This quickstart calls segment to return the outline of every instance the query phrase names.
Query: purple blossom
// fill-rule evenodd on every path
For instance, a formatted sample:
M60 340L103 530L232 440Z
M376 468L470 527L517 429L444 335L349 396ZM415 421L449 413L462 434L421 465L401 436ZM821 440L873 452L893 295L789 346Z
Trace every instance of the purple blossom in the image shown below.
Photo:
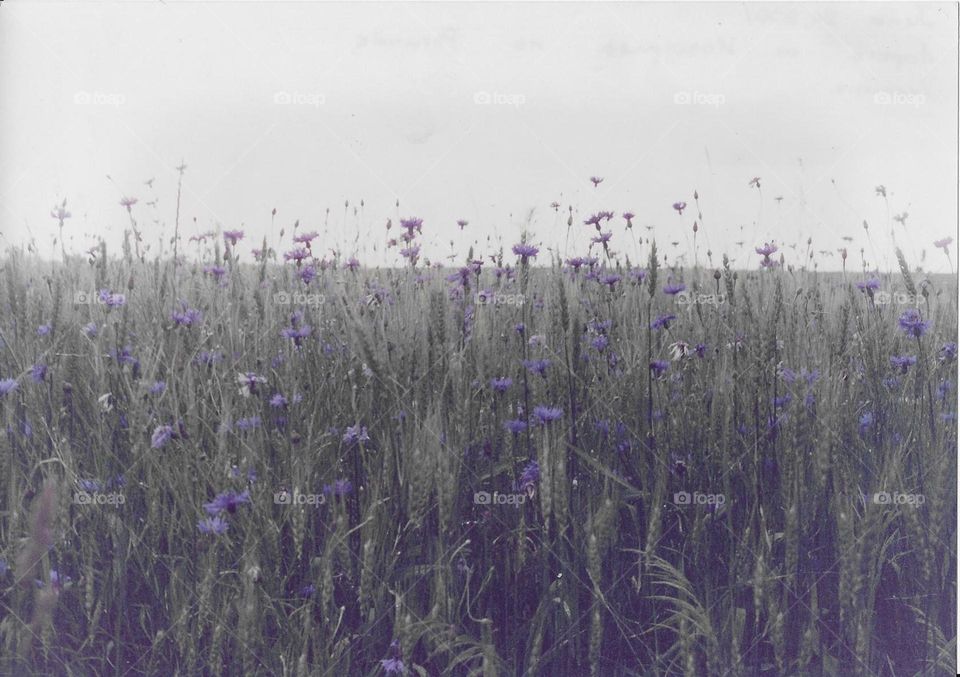
M286 408L288 404L288 400L280 393L276 393L271 397L270 401L270 405L275 408Z
M669 328L669 323L676 319L676 316L671 314L659 315L651 324L650 328L656 330Z
M539 405L534 408L533 414L539 421L543 425L559 420L563 415L563 410L560 408L556 408Z
M910 355L901 355L899 356L892 356L890 359L891 365L897 369L902 373L906 373L909 368L917 363L917 357Z
M161 394L165 391L166 387L166 383L161 380L153 383L149 388L149 393L154 395Z
M908 308L900 317L898 322L901 329L906 335L918 338L924 335L931 325L931 321L923 321L919 310L915 308Z
M666 372L669 367L669 362L664 360L655 360L651 361L649 367L655 378L659 378Z
M606 274L601 276L599 280L600 283L609 286L612 291L615 285L615 284L621 280L621 276L617 274Z
M598 352L602 352L609 344L609 340L607 336L603 334L597 336L591 340L591 344Z
M546 359L537 359L533 360L523 360L522 363L525 368L532 373L545 377L545 373L550 364L550 360Z
M523 491L532 492L536 484L540 479L540 470L537 461L531 459L525 467L519 479L516 484L518 490Z
M179 326L190 327L198 323L202 320L202 315L201 311L194 309L188 307L186 301L180 301L181 306L181 310L174 310L171 314L171 318L175 326Z
M39 337L44 337L50 334L52 328L50 324L43 324L38 327L36 332Z
M224 241L232 246L236 246L236 245L244 236L244 231L240 230L229 230L223 232Z
M330 495L342 497L348 495L353 492L353 485L348 479L342 478L334 481L333 485L325 485L322 490L324 495Z
M92 339L97 337L98 333L98 328L95 322L90 322L82 327L81 330L87 337Z
M663 293L673 296L677 295L677 294L686 290L686 284L682 283L668 283L663 289Z
M879 279L875 278L872 278L862 281L856 283L857 288L863 291L876 291L880 289L881 283Z
M687 206L686 202L680 201L673 203L673 208L677 211L679 215L682 215L683 211Z
M347 427L342 437L342 441L346 444L351 444L367 442L370 440L367 428L358 424L350 427Z
M42 363L37 363L31 367L31 378L36 383L41 383L44 381L48 371L47 365Z
M152 448L157 449L161 448L167 444L174 435L173 427L169 425L165 425L163 426L158 426L154 431L151 438L151 444Z
M215 517L208 517L201 519L198 523L198 529L204 534L222 535L228 530L228 523L220 516Z
M780 249L773 243L768 242L761 247L754 248L756 253L762 255L767 259L771 255Z
M533 258L537 256L540 250L537 247L522 242L515 245L512 248L513 253L521 258L521 263L526 263L529 258Z
M512 386L513 380L508 377L502 377L500 378L493 378L490 383L492 389L496 392L503 393Z
M946 342L940 349L938 357L942 362L949 362L956 359L958 351L958 346L956 342Z
M506 430L514 435L517 435L526 430L528 424L524 421L519 419L511 419L513 420L508 420L503 424Z
M203 508L209 515L214 516L225 511L232 514L236 513L239 506L243 504L248 504L251 502L249 490L246 490L239 494L232 491L228 491L220 493L210 502L203 504Z

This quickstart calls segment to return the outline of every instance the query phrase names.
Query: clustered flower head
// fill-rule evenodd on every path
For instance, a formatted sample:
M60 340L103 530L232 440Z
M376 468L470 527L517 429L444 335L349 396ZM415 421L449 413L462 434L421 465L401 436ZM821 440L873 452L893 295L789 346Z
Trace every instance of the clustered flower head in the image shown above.
M924 335L930 327L932 321L923 321L919 310L915 308L908 308L900 317L898 322L901 329L906 335L918 338Z

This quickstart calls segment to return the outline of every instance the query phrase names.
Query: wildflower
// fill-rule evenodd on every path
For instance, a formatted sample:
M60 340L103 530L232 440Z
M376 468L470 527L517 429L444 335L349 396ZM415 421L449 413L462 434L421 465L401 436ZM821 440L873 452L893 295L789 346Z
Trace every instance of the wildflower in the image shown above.
M154 431L151 438L151 444L152 448L157 449L161 448L168 443L174 435L172 426L168 425L158 426Z
M406 673L406 667L401 659L398 639L394 639L391 643L390 647L391 651L391 657L382 659L380 661L386 675L394 675L398 674L402 675Z
M303 339L307 338L311 333L312 329L310 326L302 326L300 327L289 327L282 329L280 333L281 337L291 339L297 347L301 346Z
M525 324L521 322L522 323L517 323L514 327L515 331L519 334L522 335L525 333L526 329Z
M879 279L875 278L872 278L862 281L856 283L857 288L863 291L875 291L880 289L881 283Z
M261 426L262 421L260 415L247 418L242 418L236 421L236 427L242 431L248 431Z
M232 246L236 246L236 245L244 236L244 231L240 230L229 230L223 232L224 241Z
M217 265L207 265L201 270L204 274L213 276L219 283L226 273L226 269L221 266Z
M295 261L299 266L302 261L310 256L310 252L307 248L297 247L284 253L284 260L289 261Z
M346 444L351 444L367 442L370 440L367 428L358 424L351 427L347 427L343 436L342 437L342 441Z
M512 386L513 382L511 378L507 377L493 378L490 383L491 387L494 391L502 394L503 393Z
M310 231L308 232L299 234L293 237L293 241L296 243L305 245L309 248L313 240L317 238L319 234L315 231Z
M359 261L356 257L351 257L346 261L345 267L352 272L354 272L359 269L360 265Z
M560 419L563 415L563 410L560 408L555 408L541 405L535 407L532 414L538 419L542 426Z
M755 248L756 253L762 255L767 259L771 255L780 249L773 243L768 242L761 247Z
M653 373L654 377L659 378L666 372L669 367L669 362L662 360L655 360L650 362L649 368Z
M202 314L199 310L187 307L187 302L180 300L181 310L174 310L171 314L171 319L174 323L174 326L179 326L190 327L198 323L202 320Z
M644 269L631 269L628 274L633 279L635 284L639 284L643 282L646 277L647 273Z
M536 257L539 252L537 247L522 242L515 245L512 248L513 253L521 258L521 263L526 263L528 259Z
M98 328L95 322L90 322L82 327L81 330L87 337L92 339L97 337L98 333Z
M271 397L270 401L270 405L275 408L286 408L288 404L288 400L280 393L276 393Z
M203 505L205 511L211 516L215 516L224 511L234 514L240 505L251 502L249 490L245 490L240 495L232 491L227 491L219 494L211 501Z
M906 373L909 368L917 363L917 356L907 355L902 355L900 356L891 356L890 361L892 366L900 370L901 373Z
M602 352L609 344L609 340L607 336L602 334L592 339L591 344L598 352Z
M415 245L400 250L400 254L401 256L410 260L411 264L414 264L418 260L421 247L420 245Z
M602 276L599 280L599 282L605 285L608 285L611 291L612 291L616 283L621 280L621 276L617 274L607 274Z
M90 493L96 493L103 490L103 485L99 480L93 479L82 479L78 481L78 486L82 491Z
M149 388L148 393L155 395L162 394L166 388L166 384L163 380L154 382Z
M604 180L602 177L592 176L591 175L590 180L596 188L597 187L598 187L600 183Z
M518 490L522 491L526 491L532 495L532 492L540 478L540 470L537 461L531 459L525 467L516 485Z
M524 431L527 427L527 423L525 421L518 419L514 419L512 420L507 420L504 425L506 430L514 435L517 435Z
M898 322L900 327L906 335L918 338L924 335L931 325L931 321L923 321L918 309L914 308L908 308L900 317Z
M940 248L947 252L949 246L953 241L953 237L948 237L933 242L935 247Z
M623 213L622 216L627 222L627 228L632 228L632 221L635 217L634 213L628 211Z
M217 516L215 517L208 517L201 519L198 523L198 527L201 533L206 534L222 535L228 530L228 523L222 518Z
M683 211L687 206L686 202L680 201L673 204L673 208L677 211L679 215L682 215Z
M602 231L599 235L592 238L591 242L595 244L600 244L606 246L609 242L612 237L612 231Z
M42 337L49 335L52 329L51 324L42 324L37 329L37 336Z
M694 348L694 350L699 358L704 358L706 354L707 350L707 345L702 343L698 343Z
M316 268L312 265L307 265L301 269L298 275L301 280L305 285L309 285L317 276L317 272Z
M312 584L307 585L302 587L299 592L299 595L304 598L308 598L314 595L316 591L316 587Z
M538 359L534 360L523 360L522 363L525 368L532 373L545 377L545 373L550 364L550 360L546 359Z
M669 283L663 288L663 292L668 295L675 296L681 292L686 291L686 284L682 283Z
M676 319L676 316L671 314L659 315L651 324L650 328L656 330L669 328L669 323Z
M411 217L406 219L401 219L401 227L405 228L408 234L411 235L415 229L418 233L422 233L422 218Z
M946 342L941 348L938 355L939 360L943 362L950 362L956 359L958 350L957 342Z
M41 363L37 363L31 367L31 376L32 380L36 383L42 383L45 379L48 369L47 365Z

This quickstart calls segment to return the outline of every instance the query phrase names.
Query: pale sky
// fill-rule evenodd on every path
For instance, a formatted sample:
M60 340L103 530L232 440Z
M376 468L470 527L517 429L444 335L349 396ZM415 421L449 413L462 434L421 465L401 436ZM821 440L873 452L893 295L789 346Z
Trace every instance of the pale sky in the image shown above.
M61 2L8 0L0 15L0 248L35 240L42 253L51 255L57 228L49 210L65 198L72 216L65 228L67 250L80 253L103 235L116 254L127 219L120 197L140 198L133 210L154 250L173 233L178 163L186 161L181 227L182 237L219 227L246 230L245 253L269 234L273 207L288 247L292 223L328 234L323 244L371 264L398 264L397 249L384 251L386 219L400 215L424 218L423 255L437 260L454 251L460 264L474 240L488 254L488 236L510 247L526 225L533 241L571 256L585 253L593 231L582 220L599 209L635 212L635 237L656 235L660 249L692 259L693 190L699 192L704 217L697 238L702 264L707 249L734 254L738 265L755 267L753 247L774 238L793 264L803 261L788 245L813 237L815 249L849 248L851 267L859 268L861 245L871 265L892 266L887 206L874 187L887 187L890 215L908 212L906 227L894 225L914 265L925 248L927 270L946 273L950 266L932 241L957 234L957 5L916 3L706 4L509 3L345 4L310 2ZM612 249L634 255L635 243L619 217L612 222ZM579 210L567 244L566 206ZM670 206L680 199L690 205L681 217ZM863 220L869 222L872 247L864 238ZM596 190L588 179L595 175L605 179ZM548 207L555 200L563 205L559 216ZM759 175L762 193L747 184ZM820 268L840 265L836 254Z

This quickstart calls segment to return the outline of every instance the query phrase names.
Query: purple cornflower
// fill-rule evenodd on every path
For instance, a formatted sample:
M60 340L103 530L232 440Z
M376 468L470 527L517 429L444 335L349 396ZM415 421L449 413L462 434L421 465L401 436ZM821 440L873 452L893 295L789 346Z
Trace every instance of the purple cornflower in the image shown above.
M632 221L635 217L634 213L627 211L622 214L622 218L624 218L627 222L627 228L632 228Z
M188 307L186 301L180 301L181 305L181 310L174 310L171 314L171 318L175 326L179 326L190 327L198 323L202 320L202 314L199 310Z
M953 237L948 237L933 242L935 247L940 248L947 252L949 246L953 241Z
M899 318L899 326L906 335L918 338L924 335L931 325L931 321L923 321L918 309L914 308L908 308Z
M132 197L123 197L119 203L122 206L126 208L129 212L132 206L138 202L138 198Z
M526 263L528 259L536 257L539 252L537 247L522 242L515 245L512 248L513 253L521 258L521 263Z
M295 261L299 266L302 261L310 256L310 252L308 249L301 247L295 247L295 248L284 253L284 260L289 261Z
M222 518L217 516L215 517L207 517L199 520L198 527L201 533L205 534L222 535L228 530L228 523Z
M203 504L203 508L209 515L214 516L224 511L234 514L240 505L251 502L249 490L244 490L240 495L232 491L227 491L219 494L210 502Z
M596 188L597 187L598 187L600 183L604 180L602 177L592 176L591 175L590 180Z
M149 388L149 393L154 395L161 394L165 391L166 387L166 383L161 380L153 383Z
M532 492L540 478L540 470L537 461L531 459L525 467L516 485L518 490L525 491L532 494Z
M891 365L896 368L902 373L906 373L909 368L917 363L917 357L910 355L901 355L899 356L892 356L890 359Z
M609 340L607 336L603 334L597 336L591 340L591 344L598 352L602 352L609 344Z
M411 235L415 229L418 233L422 233L422 225L423 221L421 218L412 217L404 219L402 217L400 225L407 230L407 234Z
M492 389L496 392L503 393L512 386L513 382L511 378L507 377L503 377L499 378L493 378L490 383Z
M659 378L666 372L669 367L669 362L662 360L655 360L650 362L649 368L655 377Z
M881 283L879 279L875 278L872 278L862 281L856 283L857 288L863 291L876 291L880 289Z
M401 256L410 260L411 264L414 264L418 260L421 247L420 245L416 245L401 249L399 252Z
M514 435L517 435L524 431L527 427L527 423L525 421L518 419L507 420L504 424L506 430Z
M308 285L316 278L317 274L316 268L312 265L307 265L300 270L298 274L302 282L306 285Z
M609 242L612 237L612 231L604 231L599 234L591 239L591 242L595 244L600 244L606 246Z
M93 479L82 479L78 481L78 486L82 491L90 493L96 493L103 490L103 485L99 480Z
M641 283L646 279L647 274L646 270L634 268L629 271L629 276L633 279L635 284Z
M360 265L359 260L355 257L350 257L345 264L345 267L352 272L354 272L359 269Z
M276 393L271 397L270 401L270 405L275 408L286 408L288 404L288 400L280 393Z
M315 231L310 231L308 232L299 234L294 237L293 240L295 243L307 245L309 248L313 239L317 238L319 234Z
M954 342L947 342L940 349L938 357L943 362L949 362L956 359L958 351L958 345Z
M600 277L599 281L601 284L608 285L612 291L617 282L621 281L621 276L617 274L611 274L606 274Z
M154 431L151 438L151 444L152 448L157 449L161 448L168 443L174 434L172 426L168 425L158 426Z
M37 335L40 337L44 337L50 334L52 328L50 324L42 324L37 329Z
M370 441L367 428L358 425L347 427L343 436L342 437L342 441L346 444L352 444L366 442Z
M262 421L260 416L253 416L246 418L242 418L236 421L235 426L242 431L247 431L261 426Z
M756 253L762 255L767 259L771 255L780 249L773 243L768 242L761 247L754 248Z
M312 328L305 325L300 327L292 327L284 328L280 333L281 337L293 340L294 344L298 347L302 345L302 341L311 334Z
M207 265L202 269L203 273L207 275L211 275L219 282L226 273L226 269L221 266L215 265Z
M95 322L90 322L82 327L81 330L87 337L92 339L97 337L99 331L97 326Z
M37 363L31 367L31 376L32 380L36 383L42 383L45 379L48 369L47 365L41 363Z
M546 359L538 359L534 360L523 360L522 363L525 368L532 373L545 377L545 373L550 364L550 360Z
M674 296L686 290L686 284L682 283L669 283L663 288L663 292L669 295Z
M563 415L563 410L560 408L549 407L541 405L535 407L532 414L538 419L542 426L560 419Z
M694 348L695 352L699 358L705 358L706 354L708 348L706 344L702 343L698 343Z
M517 323L514 327L515 331L520 335L524 335L526 330L525 324L521 322L522 323Z
M456 222L460 229L462 230L468 225L468 221L463 219L460 219L456 221Z
M387 676L388 675L405 674L406 670L405 664L403 662L400 658L387 658L379 660Z
M235 246L244 236L244 231L240 230L227 230L229 231L224 231L223 235L225 242L233 246Z
M677 210L679 215L682 215L683 211L687 206L686 202L681 201L677 201L672 205L675 210Z
M669 328L669 323L676 319L676 316L671 314L659 315L651 324L650 328L656 330Z

